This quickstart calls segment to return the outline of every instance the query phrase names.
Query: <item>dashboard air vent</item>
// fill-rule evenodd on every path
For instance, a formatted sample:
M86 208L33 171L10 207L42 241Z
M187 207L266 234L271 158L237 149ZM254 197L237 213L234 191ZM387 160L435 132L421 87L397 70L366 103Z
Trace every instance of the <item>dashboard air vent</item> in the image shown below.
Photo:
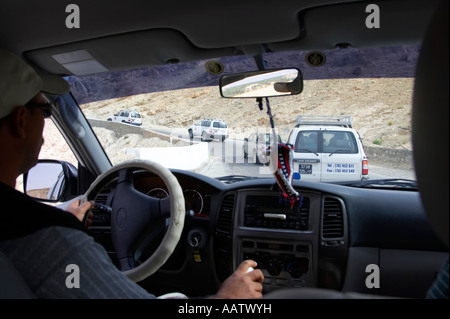
M322 225L322 235L324 239L335 238L339 238L343 237L344 233L343 213L343 209L342 205L340 201L334 198L326 197L324 200L324 207Z
M217 230L223 232L227 233L231 233L232 225L233 213L235 197L235 194L230 194L225 196L220 207L219 212L217 219Z

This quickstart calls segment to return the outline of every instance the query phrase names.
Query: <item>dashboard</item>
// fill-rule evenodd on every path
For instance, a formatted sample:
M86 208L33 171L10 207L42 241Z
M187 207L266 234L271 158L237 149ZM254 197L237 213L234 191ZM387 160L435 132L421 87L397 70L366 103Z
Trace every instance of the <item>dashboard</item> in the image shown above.
M397 266L394 260L399 257L412 258L424 251L434 251L427 258L437 266L447 254L427 223L418 192L351 188L341 185L307 182L295 182L294 186L301 196L300 204L292 207L282 201L274 179L256 179L232 183L226 183L191 172L172 170L184 192L186 211L185 226L180 240L173 254L160 270L140 283L143 287L156 294L179 291L191 296L203 296L215 293L221 282L226 279L244 259L254 259L265 276L263 293L285 288L319 287L328 289L367 292L365 285L365 266L372 263L380 264L385 261L383 271L389 275L393 274ZM152 173L138 171L132 176L135 189L144 194L158 198L165 198L169 196L166 186L160 178ZM90 229L93 235L106 249L114 262L114 248L111 242L110 213L96 207L92 225ZM112 178L98 193L95 202L113 208L116 179ZM154 247L143 250L137 260L151 254ZM417 277L416 270L410 270L407 274ZM406 276L403 280L407 283L412 278ZM421 228L421 235L416 233Z

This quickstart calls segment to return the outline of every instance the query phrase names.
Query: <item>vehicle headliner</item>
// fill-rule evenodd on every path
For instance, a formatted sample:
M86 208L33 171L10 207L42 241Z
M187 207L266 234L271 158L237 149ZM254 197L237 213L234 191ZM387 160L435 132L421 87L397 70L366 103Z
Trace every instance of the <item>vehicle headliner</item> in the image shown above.
M376 45L419 44L430 17L439 1L376 1L380 7L381 29L369 29L363 26L368 14L365 9L369 2L360 1L322 0L307 1L291 0L264 1L256 0L243 1L239 0L219 1L171 2L130 0L126 1L114 0L101 3L97 1L79 0L75 3L80 7L80 29L68 29L65 24L67 2L56 3L52 0L32 1L10 1L2 1L2 12L0 16L0 42L4 48L23 56L44 72L62 75L72 74L54 59L51 55L85 49L108 70L115 71L225 56L231 56L244 54L255 55L265 52L300 50L326 50L338 47L368 47ZM13 37L10 30L14 30Z

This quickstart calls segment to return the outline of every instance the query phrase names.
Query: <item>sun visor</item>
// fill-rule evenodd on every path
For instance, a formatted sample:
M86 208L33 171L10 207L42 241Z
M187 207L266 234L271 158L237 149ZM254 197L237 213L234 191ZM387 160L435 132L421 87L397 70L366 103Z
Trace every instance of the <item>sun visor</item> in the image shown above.
M48 73L62 75L83 75L94 74L109 71L117 71L127 69L134 69L195 60L213 58L219 56L233 55L237 52L234 48L214 49L202 49L195 46L181 33L175 30L167 29L159 29L135 32L119 35L106 37L53 47L25 52L25 56L34 64Z

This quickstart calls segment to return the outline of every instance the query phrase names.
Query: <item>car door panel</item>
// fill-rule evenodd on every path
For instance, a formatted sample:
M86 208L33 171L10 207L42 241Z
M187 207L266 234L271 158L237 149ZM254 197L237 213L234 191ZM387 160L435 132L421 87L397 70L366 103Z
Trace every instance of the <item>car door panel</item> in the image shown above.
M355 160L355 156L350 156L346 154L321 153L322 162L321 169L322 176L321 181L324 182L340 181L344 179L347 180L361 180L362 165L362 161Z
M323 152L321 153L322 159L322 177L321 181L326 182L346 180L361 180L362 166L362 160L355 137L350 131L341 131L328 130L321 132L322 147Z
M294 159L294 172L298 172L301 176L301 180L308 181L320 181L321 177L321 161L320 157L319 157L314 154L302 153L301 156L303 157Z

